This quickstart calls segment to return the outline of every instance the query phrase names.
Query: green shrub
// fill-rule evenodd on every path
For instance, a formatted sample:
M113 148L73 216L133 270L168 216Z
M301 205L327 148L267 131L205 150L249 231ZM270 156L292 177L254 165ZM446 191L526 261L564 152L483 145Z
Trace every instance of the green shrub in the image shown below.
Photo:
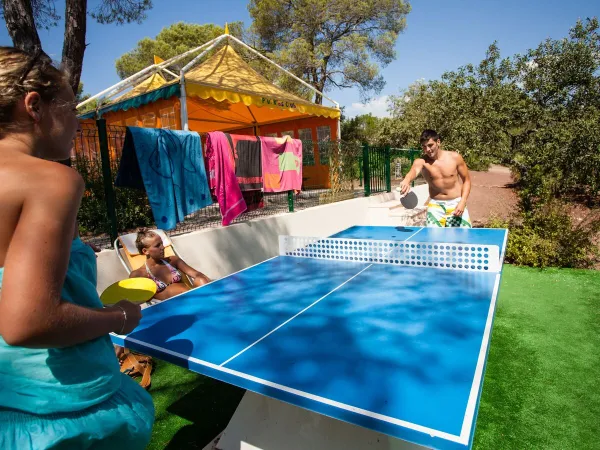
M129 230L141 227L145 227L154 225L154 220L151 208L149 204L146 192L141 190L124 188L115 188L116 204L117 222L120 230Z
M509 228L509 235L506 256L506 261L515 264L542 268L551 267L587 268L597 262L599 255L598 247L595 240L600 230L600 217L592 215L578 224L574 224L568 212L567 205L555 200L537 206L532 212L526 213L521 211L507 221L492 219L487 226L494 228Z
M101 180L95 180L86 182L86 189L82 199L78 217L79 230L82 235L109 233L110 229L110 220L108 215L103 186ZM153 225L153 217L145 191L125 188L115 188L115 206L117 217L117 223L119 231L130 230L138 227L149 226Z

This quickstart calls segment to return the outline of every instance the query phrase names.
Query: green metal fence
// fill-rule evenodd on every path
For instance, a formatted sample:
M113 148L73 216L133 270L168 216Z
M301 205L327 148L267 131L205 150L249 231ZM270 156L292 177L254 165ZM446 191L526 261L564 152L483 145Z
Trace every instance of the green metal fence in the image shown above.
M390 151L389 147L372 147L364 144L363 149L363 159L364 163L363 167L364 177L365 195L370 195L378 193L391 191L390 168Z
M395 148L370 146L366 144L362 146L362 158L360 162L363 174L365 191L365 195L370 195L385 192L391 192L392 188L392 184L398 184L406 175L410 169L414 161L421 153L418 149L401 149ZM415 180L411 185L415 186Z
M406 175L410 169L415 159L421 155L421 150L415 149L410 149L390 148L390 179L392 183L399 183ZM423 182L422 178L412 181L413 187L416 183Z
M235 219L234 223L285 212L293 212L323 204L390 191L405 176L416 157L420 154L419 150L369 146L346 141L319 142L303 141L303 164L306 172L317 166L314 155L317 151L321 163L326 162L329 175L328 185L318 185L306 178L301 192L264 193L260 192L252 193L254 197L245 199L250 206L246 212ZM151 227L155 224L145 191L114 186L114 182L119 166L126 128L121 126L107 126L104 120L99 120L94 124L83 124L75 140L71 164L83 177L86 187L78 217L80 232L83 239L103 247L110 247L118 233L130 232L141 226ZM214 203L189 216L174 229L169 231L170 235L181 234L203 228L221 226L221 215L218 204Z
M102 119L93 124L83 124L75 140L71 164L83 177L86 187L78 217L79 228L83 239L105 248L110 247L118 234L130 232L141 226L151 227L155 224L145 191L114 186L114 182L119 166L126 128L121 126L108 126ZM297 211L319 205L358 197L370 194L363 187L363 151L360 144L340 141L330 142L303 141L303 160L306 168L316 166L311 150L318 150L319 158L329 163L330 186L311 185L308 179L300 192L254 193L261 198L250 199L249 203L260 207L252 208L236 218L234 223L285 212ZM221 215L218 204L214 203L189 216L174 229L169 231L170 235L181 234L203 228L221 226Z

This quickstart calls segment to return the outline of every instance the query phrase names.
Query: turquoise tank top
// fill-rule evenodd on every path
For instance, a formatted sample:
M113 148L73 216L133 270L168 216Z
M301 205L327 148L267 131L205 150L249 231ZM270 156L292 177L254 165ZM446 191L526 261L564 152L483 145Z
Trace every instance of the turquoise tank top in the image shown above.
M0 337L0 408L5 407L40 414L79 411L102 402L109 398L120 388L121 382L120 370L110 338L106 335L91 341L65 348L37 349L10 346ZM101 308L102 304L96 291L97 271L95 253L77 237L72 243L68 267L62 291L62 299L86 307ZM0 290L4 269L0 267Z

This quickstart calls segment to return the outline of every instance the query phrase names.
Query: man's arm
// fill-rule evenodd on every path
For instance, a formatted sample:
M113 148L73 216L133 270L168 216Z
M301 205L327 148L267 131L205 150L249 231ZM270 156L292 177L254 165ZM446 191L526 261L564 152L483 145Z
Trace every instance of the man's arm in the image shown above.
M416 159L413 163L411 168L403 180L400 185L401 195L407 193L410 189L410 183L420 174L424 164L424 159Z
M457 168L458 174L462 181L461 196L461 200L454 211L452 215L458 216L462 216L466 207L467 200L470 193L471 187L471 183L470 176L468 168L461 155L456 154L457 164Z

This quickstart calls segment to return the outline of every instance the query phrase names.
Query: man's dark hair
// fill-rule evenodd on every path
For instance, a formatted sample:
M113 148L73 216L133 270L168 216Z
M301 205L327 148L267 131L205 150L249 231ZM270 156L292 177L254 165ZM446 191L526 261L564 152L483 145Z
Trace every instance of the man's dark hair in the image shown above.
M436 141L441 139L437 132L431 129L427 129L422 132L422 133L420 137L420 144L423 144L429 141L429 139L434 139L432 140Z

